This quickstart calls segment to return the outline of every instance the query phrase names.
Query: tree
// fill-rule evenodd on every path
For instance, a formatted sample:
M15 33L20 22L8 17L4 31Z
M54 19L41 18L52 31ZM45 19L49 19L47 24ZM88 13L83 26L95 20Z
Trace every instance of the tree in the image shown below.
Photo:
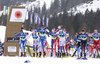
M42 13L45 13L46 11L46 3L44 1L44 4L42 8Z

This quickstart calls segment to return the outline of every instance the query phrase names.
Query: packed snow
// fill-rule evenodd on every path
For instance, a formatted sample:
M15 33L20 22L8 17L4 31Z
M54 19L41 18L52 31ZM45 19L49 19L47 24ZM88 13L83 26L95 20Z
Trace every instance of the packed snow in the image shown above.
M68 12L68 13L72 13L70 12L74 13L74 15L78 13L86 14L85 13L85 12L88 8L89 11L93 10L95 12L98 10L96 9L100 9L100 0L94 0L86 3L82 3L72 8L71 7L69 11Z
M0 59L0 64L4 64L2 65L6 64L13 65L25 65L23 64L28 65L99 65L100 63L100 59L95 59L81 60L76 60L76 58L62 58L64 59L58 58L48 58L50 57L42 58L38 58L34 57L36 58L32 57L7 57L1 56ZM24 63L26 60L31 61L28 63Z

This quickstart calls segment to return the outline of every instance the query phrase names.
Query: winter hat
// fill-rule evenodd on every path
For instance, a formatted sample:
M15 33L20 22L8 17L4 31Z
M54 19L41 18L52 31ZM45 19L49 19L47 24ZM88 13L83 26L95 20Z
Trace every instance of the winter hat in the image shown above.
M58 29L61 29L61 26L58 26Z

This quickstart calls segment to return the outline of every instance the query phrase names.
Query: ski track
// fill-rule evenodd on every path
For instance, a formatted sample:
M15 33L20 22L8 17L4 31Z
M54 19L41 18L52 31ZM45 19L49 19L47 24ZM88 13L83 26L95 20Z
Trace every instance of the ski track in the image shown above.
M90 58L87 60L76 60L76 58L51 58L49 57L43 58L29 57L7 57L1 56L0 59L0 64L7 64L12 65L16 65L20 64L21 65L21 64L30 65L34 64L38 65L42 64L40 65L95 65L93 64L97 65L100 64L100 59L94 59ZM23 63L27 60L32 61L29 63Z

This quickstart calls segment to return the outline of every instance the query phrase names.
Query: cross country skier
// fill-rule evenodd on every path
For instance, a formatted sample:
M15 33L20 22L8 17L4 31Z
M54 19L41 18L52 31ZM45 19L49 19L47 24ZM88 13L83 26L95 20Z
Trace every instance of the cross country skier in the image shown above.
M99 34L97 30L95 29L93 34L92 34L94 41L94 49L95 51L97 47L97 54L99 58ZM95 57L95 54L94 55Z
M41 27L37 29L37 32L39 32L40 41L39 52L40 50L39 55L40 58L41 54L41 45L43 48L43 57L45 57L46 56L45 49L46 37L47 28L46 30L45 28L42 24ZM49 32L49 31L48 30L48 32Z
M53 44L56 52L56 40L57 36L55 30L56 29L52 29L52 30L53 31L48 34L51 35L51 58L53 55Z
M73 52L74 54L75 47L75 43L73 39L71 41L70 48L70 52L71 56Z
M85 29L82 29L81 33L79 35L81 38L81 54L80 58L82 58L82 54L83 56L82 52L84 52L84 58L86 58L85 48L86 48L87 41L88 33L85 32Z
M60 50L60 57L64 56L65 54L65 48L64 50L65 46L65 34L63 30L59 30L58 36L59 38Z
M25 46L26 48L27 41L26 37L27 33L24 33L22 29L16 36L15 34L15 38L18 38L16 37L20 36L20 44L21 52L21 56L23 56L23 48L24 50L24 56L26 56L26 51Z
M69 50L70 50L71 38L69 37L69 33L67 36L66 43L65 47L67 56L69 56L70 52Z
M30 38L31 35L33 39L33 57L37 56L36 57L38 56L38 51L37 53L38 49L39 41L39 37L37 33L37 31L33 31L33 33L29 35L28 39L29 38ZM35 54L36 52L36 56Z
M57 40L56 38L57 42L58 50L56 54L57 58L60 54L60 51L59 53L60 48L59 39L60 39L58 35L59 34L59 30L61 30L61 26L58 26L58 29L56 29L57 35Z
M93 42L93 37L90 37L89 41L90 47L90 57L93 57L94 53L94 43L93 45L94 40Z

